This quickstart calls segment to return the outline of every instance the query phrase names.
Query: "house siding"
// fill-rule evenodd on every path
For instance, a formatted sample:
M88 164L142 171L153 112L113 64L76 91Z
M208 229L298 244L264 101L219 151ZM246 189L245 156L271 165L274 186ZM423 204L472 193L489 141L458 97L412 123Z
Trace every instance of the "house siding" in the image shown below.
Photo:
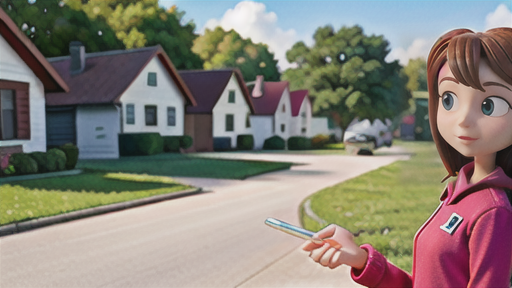
M290 95L288 88L286 88L283 93L280 100L274 115L275 119L274 135L277 135L286 140L290 137L292 126L291 128L292 119ZM285 124L285 130L283 133L280 126ZM284 113L282 107L284 106Z
M78 106L76 110L77 144L79 151L79 159L85 159L118 158L119 154L118 135L120 131L120 109L113 105L91 106Z
M123 121L122 125L123 129L122 133L158 132L163 136L176 135L184 135L185 108L186 100L156 55L145 67L120 98L122 105ZM153 105L157 107L157 125L153 126L146 126L145 119L145 105ZM126 124L126 104L134 104L135 124ZM167 126L167 107L175 107L176 111L176 126ZM148 72L157 72L157 86L148 86Z
M246 116L250 113L250 109L244 97L241 89L233 73L222 94L214 107L212 112L213 116L213 137L231 137L231 147L236 148L237 136L243 134L253 134L252 124L251 122L251 127L246 127ZM226 131L226 114L230 114L234 116L234 122L233 120L234 127L233 131ZM229 91L235 90L235 99L234 103L229 103Z
M254 150L260 150L263 148L264 142L267 138L273 137L274 133L272 133L273 116L256 116L254 115L249 118L251 119L252 133L254 137Z
M301 136L310 137L311 132L311 121L312 115L310 102L305 97L301 105L300 110L298 116L292 117L291 128L291 132L290 136ZM302 116L304 112L306 116L304 119ZM305 128L306 132L302 132L303 128Z
M29 110L25 106L20 108L19 113L26 113L22 118L27 121L21 124L22 131L18 131L20 138L29 138L27 139L1 140L0 147L5 147L9 146L22 145L24 152L42 151L46 151L45 97L44 88L42 83L28 66L11 47L4 38L0 34L0 80L26 83L28 86L28 95L25 95L25 105L29 103Z

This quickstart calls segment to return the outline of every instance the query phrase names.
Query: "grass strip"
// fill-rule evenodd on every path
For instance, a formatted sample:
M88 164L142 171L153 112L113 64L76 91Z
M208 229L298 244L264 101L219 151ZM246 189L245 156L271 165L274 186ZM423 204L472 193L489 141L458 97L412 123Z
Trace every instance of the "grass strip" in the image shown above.
M144 175L131 175L120 173L85 173L78 175L14 182L0 186L0 225L2 225L65 213L83 209L144 198L151 196L182 191L192 187L174 182L170 177L159 177Z
M438 155L433 142L395 142L414 154L409 161L399 161L355 178L320 191L309 197L312 209L317 215L328 223L335 223L355 233L362 231L356 239L357 244L370 243L390 261L410 273L412 265L413 238L416 232L436 208L439 203L439 197L445 185L439 182L447 174ZM303 226L307 229L316 231L322 228L319 223L308 217L305 213L301 213Z
M253 176L269 172L291 168L292 163L284 162L255 161L247 160L232 160L195 157L186 155L167 153L148 156L142 156L122 157L118 159L100 160L80 160L76 168L107 172L111 171L129 173L169 176L184 177L197 177L227 179L237 179L241 180Z

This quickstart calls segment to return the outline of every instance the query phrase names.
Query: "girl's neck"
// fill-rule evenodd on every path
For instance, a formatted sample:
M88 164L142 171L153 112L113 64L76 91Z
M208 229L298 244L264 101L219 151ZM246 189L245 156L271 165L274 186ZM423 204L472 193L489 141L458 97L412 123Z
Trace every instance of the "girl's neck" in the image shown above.
M494 154L488 155L475 157L474 160L474 164L475 164L473 173L469 181L469 183L473 184L478 182L487 177L490 173L494 171L496 167L496 153L492 153Z

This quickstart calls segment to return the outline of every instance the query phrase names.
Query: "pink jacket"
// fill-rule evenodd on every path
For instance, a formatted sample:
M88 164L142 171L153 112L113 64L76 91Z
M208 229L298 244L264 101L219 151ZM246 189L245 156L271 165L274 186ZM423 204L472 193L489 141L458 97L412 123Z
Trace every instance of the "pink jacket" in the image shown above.
M359 284L370 287L496 287L509 288L512 259L512 208L503 188L512 189L512 179L499 167L479 183L467 184L473 171L474 162L462 167L455 185L448 185L441 197L441 203L433 214L418 231L414 240L414 252L412 276L387 261L383 255L367 244L360 246L368 251L369 257L365 268L361 270L352 269L352 278Z

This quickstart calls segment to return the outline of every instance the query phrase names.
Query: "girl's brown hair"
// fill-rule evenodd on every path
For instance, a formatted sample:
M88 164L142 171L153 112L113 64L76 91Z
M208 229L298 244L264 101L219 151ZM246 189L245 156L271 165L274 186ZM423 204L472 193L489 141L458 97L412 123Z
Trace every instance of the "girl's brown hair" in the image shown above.
M483 33L476 33L467 29L459 29L451 31L441 36L431 49L427 63L429 102L429 119L433 137L442 160L450 176L455 176L462 166L473 160L464 156L452 147L443 139L438 130L437 111L440 97L438 89L438 74L443 65L447 62L451 71L460 83L478 90L484 91L479 79L479 64L482 57L486 60L493 71L508 84L512 85L512 28L496 28ZM500 166L508 176L512 178L512 144L510 146L498 152L496 158L496 165Z

